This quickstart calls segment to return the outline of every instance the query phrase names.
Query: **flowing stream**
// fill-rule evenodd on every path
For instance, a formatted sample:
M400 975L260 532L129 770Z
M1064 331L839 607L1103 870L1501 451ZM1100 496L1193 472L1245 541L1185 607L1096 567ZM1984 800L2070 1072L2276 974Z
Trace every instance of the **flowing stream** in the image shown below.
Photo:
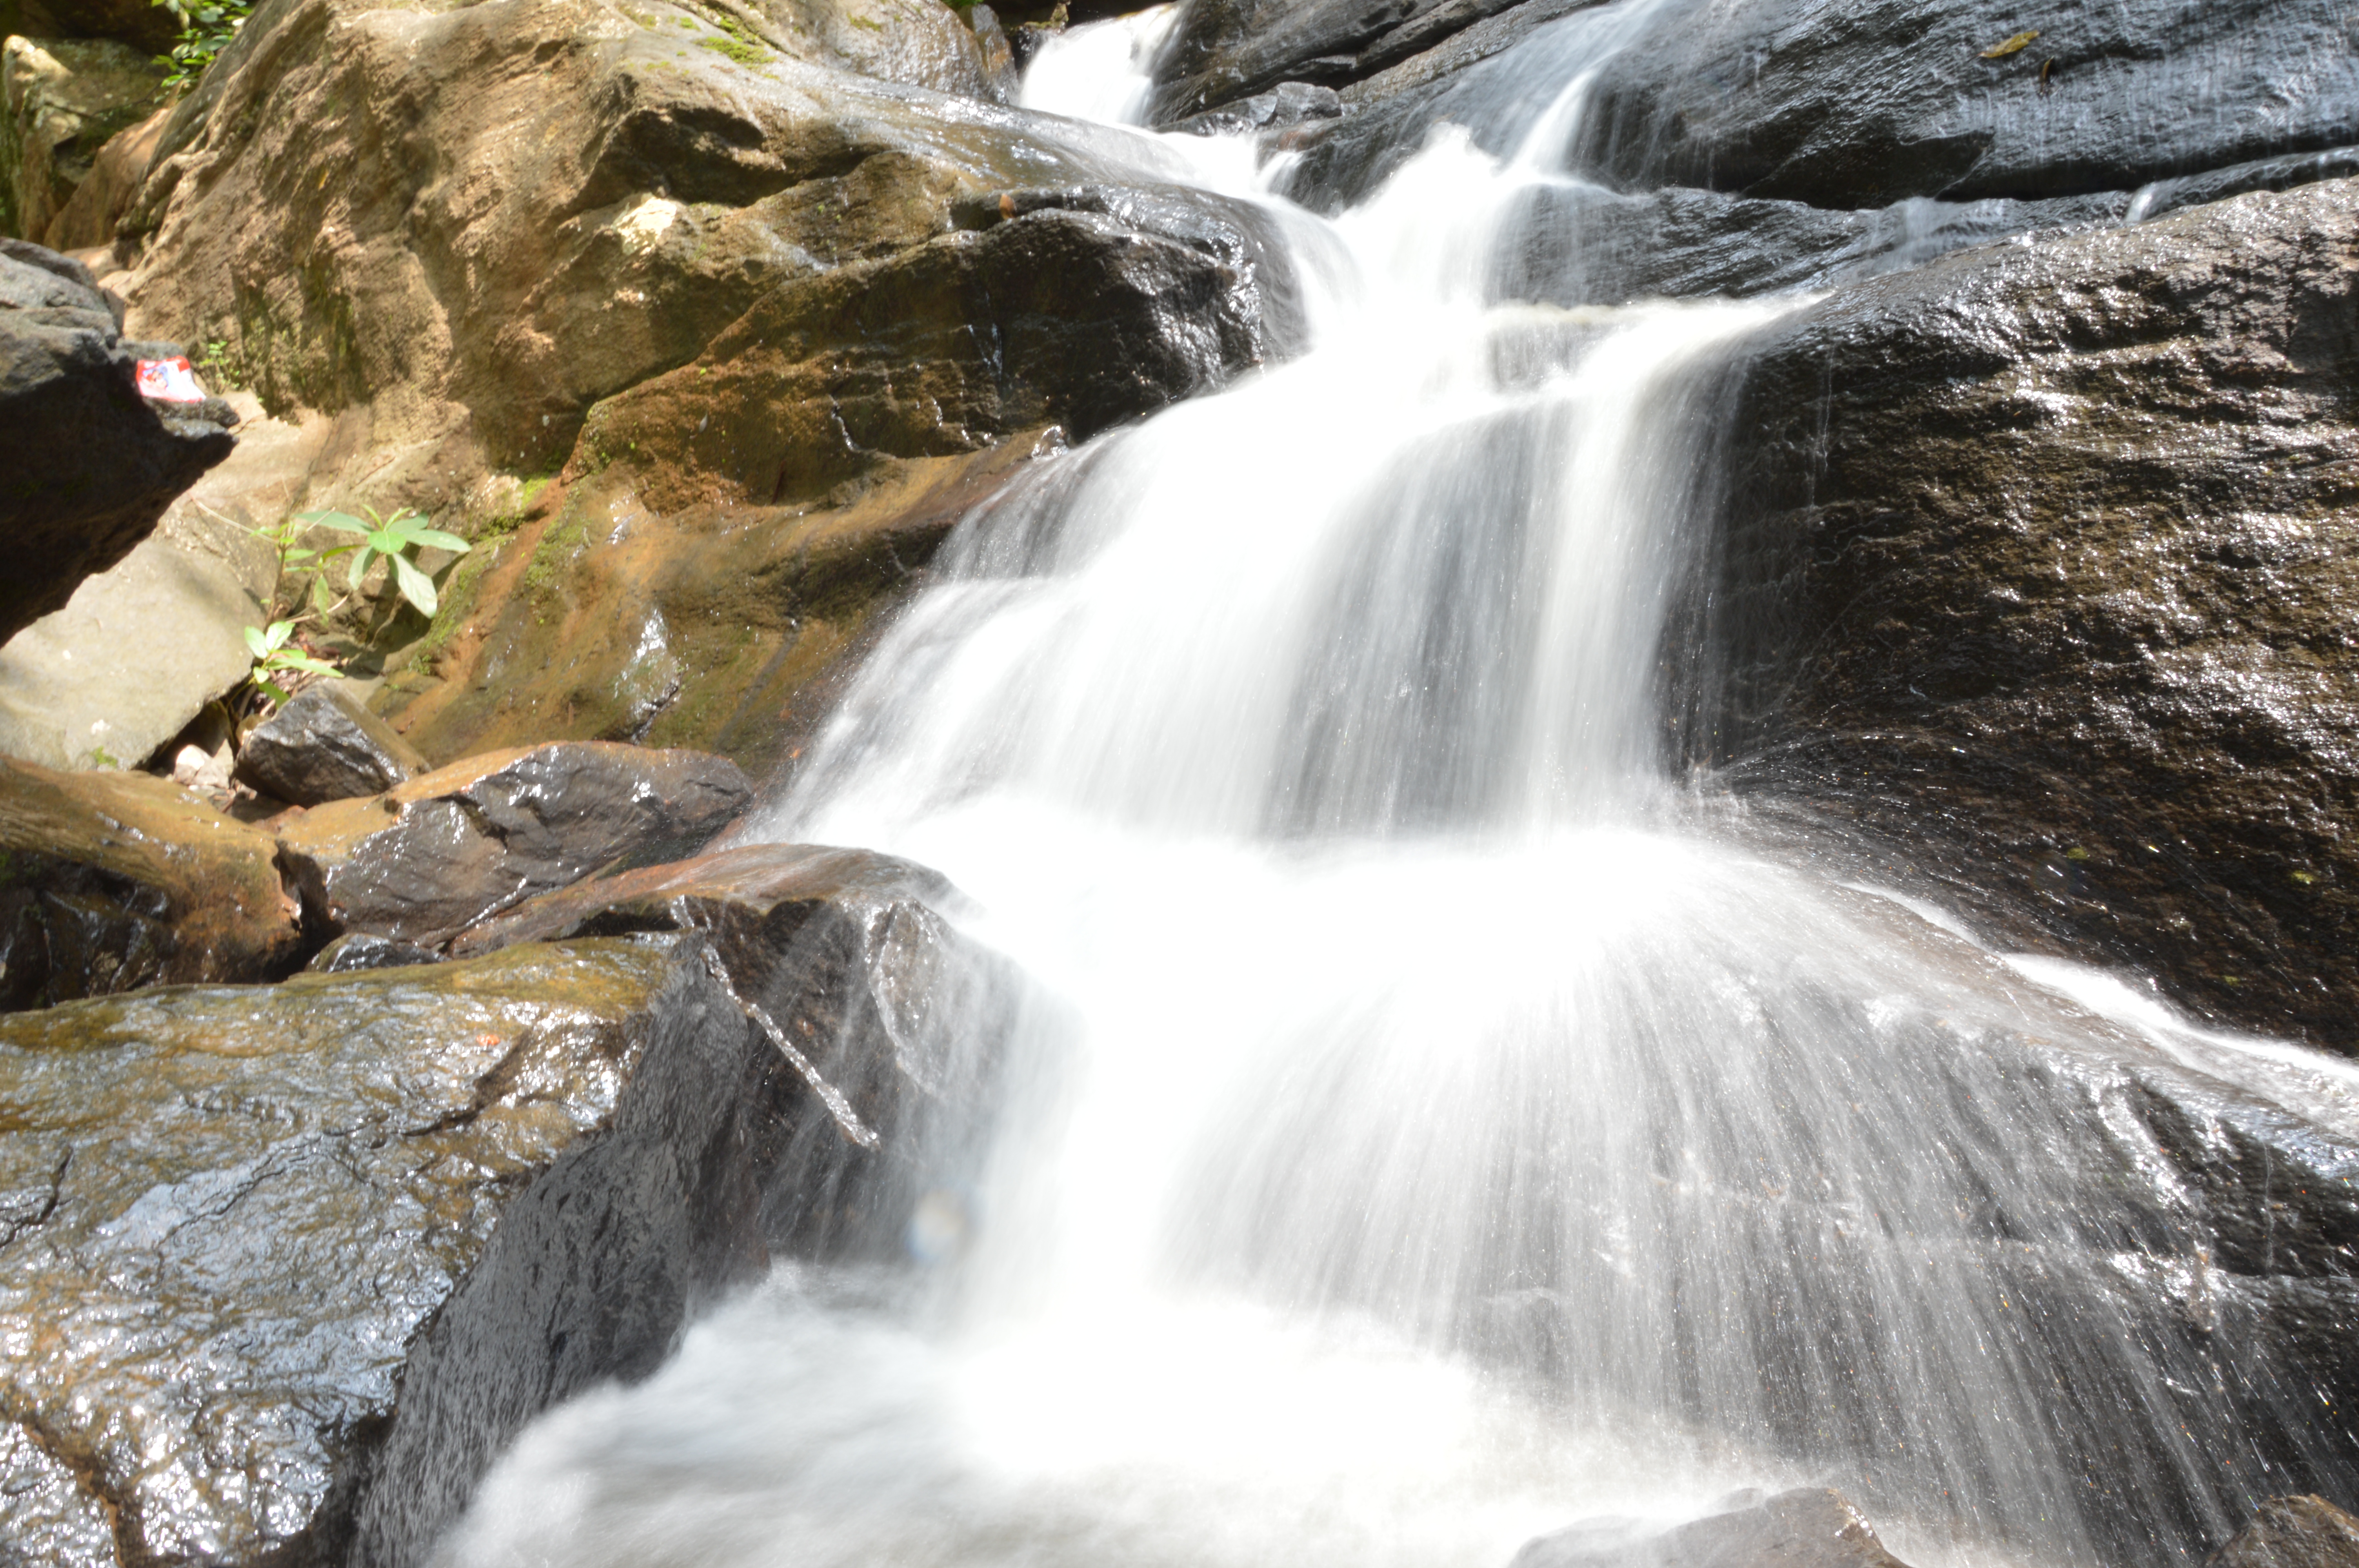
M1917 1565L2190 1561L2247 1502L2234 1432L2203 1431L2206 1373L2138 1323L2121 1272L2162 1267L2197 1301L2208 1259L2173 1242L2147 1152L2091 1089L2145 1062L2247 1087L2348 1131L2359 1087L2341 1063L2191 1029L2118 977L1987 952L1939 911L1834 880L1663 760L1664 624L1705 537L1720 412L1742 340L1793 299L1560 309L1492 298L1501 225L1580 142L1586 71L1642 36L1651 0L1625 0L1567 18L1525 52L1552 75L1504 155L1448 126L1364 206L1323 222L1272 196L1246 142L1112 133L1147 172L1256 202L1292 255L1308 325L1299 356L1050 461L967 520L766 825L767 838L877 847L941 869L974 900L971 931L1030 977L986 1158L918 1219L908 1270L790 1267L700 1325L650 1381L586 1396L537 1422L496 1470L449 1550L454 1564L1126 1565L1503 1568L1529 1536L1605 1515L1631 1532L1708 1512L1742 1487L1842 1487ZM1151 19L1075 30L1034 66L1033 105L1114 121L1138 111Z

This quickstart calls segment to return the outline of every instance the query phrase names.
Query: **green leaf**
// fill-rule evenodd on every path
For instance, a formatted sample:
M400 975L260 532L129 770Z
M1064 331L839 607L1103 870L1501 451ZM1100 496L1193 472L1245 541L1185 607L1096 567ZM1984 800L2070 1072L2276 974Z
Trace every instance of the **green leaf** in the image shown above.
M310 599L316 611L323 617L332 612L334 607L334 599L327 585L324 575L316 575L310 579Z
M436 612L439 601L436 589L431 579L405 557L397 554L389 557L402 595L429 618Z
M321 511L299 514L302 521L342 532L365 535L375 532L369 524L346 514L331 511Z
M358 592L371 559L372 548L364 546L355 553L348 579L348 590Z
M270 650L261 629L250 625L243 629L243 637L253 656L257 660L266 657Z
M255 678L255 685L276 703L284 706L289 699L289 696L284 688L266 676L258 676Z
M467 541L450 533L421 527L411 532L409 537L417 545L442 549L460 556L472 550L472 545Z

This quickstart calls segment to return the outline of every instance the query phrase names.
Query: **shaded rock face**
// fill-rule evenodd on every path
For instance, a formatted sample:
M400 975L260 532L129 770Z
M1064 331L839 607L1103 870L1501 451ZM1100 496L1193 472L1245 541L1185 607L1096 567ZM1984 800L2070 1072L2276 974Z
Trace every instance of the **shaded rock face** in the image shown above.
M782 1138L767 1153L764 1229L774 1244L805 1256L898 1259L908 1249L956 1249L997 1089L998 1044L1023 1000L1020 981L1005 962L960 935L944 916L962 901L936 872L869 851L797 845L755 845L582 883L539 898L458 938L451 949L460 957L520 942L661 931L706 931L732 994L793 1066L800 1085L779 1081L827 1107L827 1117L778 1115Z
M325 681L307 688L244 738L237 754L238 776L264 795L305 807L383 792L429 770L423 757L339 681Z
M1719 1513L1663 1532L1619 1519L1593 1520L1528 1542L1514 1558L1509 1568L1907 1568L1883 1547L1872 1527L1840 1493L1828 1489L1791 1490L1761 1500L1756 1494Z
M179 990L60 1008L0 1022L0 1331L17 1350L0 1369L0 1457L21 1485L0 1496L0 1540L58 1568L146 1562L417 1563L497 1447L537 1411L594 1380L652 1370L691 1303L758 1269L763 1258L746 1117L772 1059L704 968L699 946L608 942L515 949L478 963L365 976L305 977L276 988Z
M277 979L299 966L305 952L299 907L281 884L270 836L222 816L170 783L135 773L53 772L22 762L0 758L0 1009L22 1009L158 984Z
M2269 1498L2259 1507L2252 1522L2205 1561L2205 1568L2353 1568L2359 1563L2359 1519L2315 1495Z
M364 932L431 948L501 910L603 868L644 863L702 847L750 801L751 786L734 764L714 756L600 743L556 743L533 749L493 753L418 777L379 795L332 803L288 821L279 830L280 855L310 909L333 933Z
M122 341L117 319L86 266L21 241L0 240L0 517L12 565L0 585L0 642L65 603L82 579L115 564L149 533L173 498L231 452L235 415L217 399L196 405L150 404L136 389L136 360L176 349Z
M91 175L103 147L116 135L152 114L163 95L162 70L148 55L119 42L102 40L42 40L16 37L0 45L0 231L36 242L59 243L52 231L78 189Z
M2139 965L2199 1011L2351 1051L2359 1041L2359 988L2348 962L2359 924L2352 823L2359 799L2359 582L2350 545L2359 519L2352 391L2359 364L2359 223L2349 182L2237 199L2125 231L1972 252L1834 294L1765 332L1739 396L1717 633L1732 661L1725 686L1694 710L1685 744L1745 785L1800 796L1915 853L1959 901L2027 945L2062 942Z

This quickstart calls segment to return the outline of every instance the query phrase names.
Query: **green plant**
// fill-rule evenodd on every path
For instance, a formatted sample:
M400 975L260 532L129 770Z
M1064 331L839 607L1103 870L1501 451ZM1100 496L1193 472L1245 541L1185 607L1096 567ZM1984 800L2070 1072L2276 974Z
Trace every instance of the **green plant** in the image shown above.
M288 700L288 692L272 677L280 674L300 673L332 676L342 673L335 666L313 655L291 641L297 622L284 619L272 623L266 630L251 626L244 628L243 636L256 663L249 677L256 688L281 706Z
M389 563L401 596L429 618L439 607L439 594L433 580L410 559L408 551L428 546L464 556L473 547L467 541L431 527L429 520L408 508L399 508L389 518L366 506L367 521L331 510L297 514L297 521L361 536L360 544L335 547L321 553L321 560L351 552L353 559L347 580L348 593L357 591L372 562L380 556Z
M252 10L254 0L154 0L157 5L169 11L180 24L180 33L168 54L158 57L158 62L167 70L166 86L178 91L191 86L222 51L227 48Z

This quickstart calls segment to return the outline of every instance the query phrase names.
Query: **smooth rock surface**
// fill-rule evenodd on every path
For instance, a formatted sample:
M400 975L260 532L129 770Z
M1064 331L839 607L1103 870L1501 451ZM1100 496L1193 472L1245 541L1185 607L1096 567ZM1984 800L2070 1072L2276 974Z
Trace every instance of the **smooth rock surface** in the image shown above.
M1514 1558L1509 1568L1907 1568L1883 1547L1873 1528L1840 1492L1821 1488L1788 1491L1658 1533L1623 1520L1591 1521L1528 1542Z
M0 644L40 617L62 609L80 580L115 564L149 533L172 500L233 449L234 414L217 399L196 405L150 404L136 390L136 360L170 346L125 343L114 314L86 267L56 253L0 238L0 539L9 551L10 569L0 580Z
M310 806L345 798L379 794L430 770L424 758L338 680L325 680L305 688L268 719L245 734L237 755L238 776L259 792L297 806Z
M716 756L607 743L560 742L473 757L367 798L339 801L279 820L278 842L288 874L302 891L308 911L332 933L364 932L431 948L500 911L603 869L646 864L701 848L749 802L752 789L736 766Z
M298 903L282 886L271 837L228 817L168 782L133 773L60 773L0 757L0 1010L34 1007L160 983L275 979L300 965L304 951Z
M2359 1519L2316 1495L2273 1498L2261 1504L2253 1520L2206 1560L2205 1568L2359 1568Z
M57 769L137 765L177 735L212 700L244 682L254 664L242 631L266 622L263 607L224 563L152 536L140 542L124 560L78 584L65 607L28 625L0 648L0 751Z
M775 1060L712 979L694 941L521 946L473 964L296 979L274 988L173 989L0 1019L0 1344L1 1550L56 1568L159 1563L418 1564L498 1447L534 1412L595 1381L651 1371L690 1305L761 1267L750 1122Z
M2337 182L2243 197L2130 229L1967 252L1892 277L1844 287L1763 333L1734 412L1727 552L1710 620L1733 671L1693 711L1683 745L1726 765L1739 786L1802 800L1913 852L1893 858L2010 942L2138 965L2184 1002L2215 1017L2359 1051L2359 468L2351 391L2359 363L2359 186Z

